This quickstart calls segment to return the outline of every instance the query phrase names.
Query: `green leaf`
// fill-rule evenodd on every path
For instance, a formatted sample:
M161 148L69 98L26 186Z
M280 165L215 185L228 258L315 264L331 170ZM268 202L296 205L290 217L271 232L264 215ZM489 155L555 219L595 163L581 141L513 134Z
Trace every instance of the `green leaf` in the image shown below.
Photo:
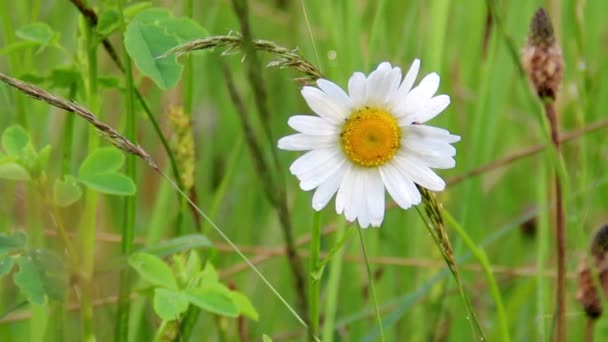
M30 166L30 171L33 177L33 178L37 178L42 172L47 167L51 152L52 149L50 145L46 145L45 147L41 149L38 153L33 152L31 159L32 162Z
M134 195L136 192L136 187L134 182L130 178L123 174L119 173L106 173L95 175L85 178L81 177L80 181L84 184L93 189L106 194L125 196Z
M0 256L3 256L9 253L20 250L24 248L26 243L27 237L25 233L21 231L17 231L9 235L2 233L0 233Z
M17 37L44 46L48 45L55 41L58 38L59 34L52 29L48 24L41 22L35 22L19 28L16 32Z
M234 303L239 310L239 313L256 321L259 319L259 315L254 307L248 297L241 293L236 291L231 291L231 296Z
M213 246L210 240L201 234L193 234L189 235L185 235L175 238L157 243L157 244L140 249L139 252L143 252L160 256L166 256L187 250L197 248L209 248Z
M219 282L219 277L214 267L211 263L206 263L205 267L201 273L201 281L204 285L210 283L215 283Z
M194 305L209 312L228 317L238 317L239 313L239 310L233 301L231 293L226 287L219 283L213 283L211 284L205 285L199 288L190 288L185 290L184 294L189 301Z
M159 24L163 26L169 34L176 37L179 44L198 39L208 36L208 32L195 21L189 18L183 17L181 18L168 18L159 22ZM176 46L170 47L172 48Z
M187 299L178 292L177 292L163 288L156 288L154 292L154 310L159 317L164 320L167 321L177 320L181 314L187 310L189 303Z
M18 181L26 181L31 179L28 171L24 167L17 163L9 160L0 161L0 178L3 179Z
M154 285L167 288L172 290L176 290L178 289L176 280L171 269L163 260L156 256L145 253L133 253L129 259L129 263L139 274L142 278Z
M162 28L149 24L145 24L135 20L130 23L125 32L124 42L128 53L142 73L152 79L160 89L167 89L176 85L184 67L177 62L177 56L172 56L165 58L157 58L179 43L176 38L167 34Z
M208 32L192 19L184 17L176 18L166 8L151 8L140 12L128 26L125 35L125 43L127 51L141 72L152 79L160 88L165 89L175 86L184 67L177 62L177 56L170 56L163 58L157 58L172 48L184 42L207 36Z
M96 150L86 158L79 168L79 178L106 173L114 172L120 169L124 162L125 158L123 154L120 151L113 147L104 147Z
M4 130L2 137L2 146L5 152L10 156L20 156L23 152L24 148L30 143L30 137L27 131L18 125L13 125Z
M124 7L123 14L124 14L126 18L132 18L138 14L142 11L148 8L152 5L151 2L147 1L142 1L144 2L138 2L130 5L125 8Z
M81 197L83 192L78 183L77 179L70 175L66 175L63 180L57 179L55 180L53 190L53 199L56 204L61 207L67 207L78 201Z
M31 251L25 255L20 256L16 261L19 266L19 270L13 277L15 283L26 296L30 302L37 304L44 304L45 297L59 301L64 301L66 297L68 285L68 279L64 264L60 257L48 250L41 249L37 249Z
M263 342L273 342L272 338L265 334L263 334Z
M4 276L9 273L12 269L14 265L14 259L10 256L6 256L0 259L0 278Z
M75 85L80 85L83 81L81 72L73 67L65 66L54 68L51 73L48 77L51 83L51 87L62 88L69 88Z
M137 14L137 16L133 19L143 24L157 24L166 19L172 18L172 14L171 11L165 8L150 8L144 10Z
M80 182L95 190L108 194L117 195L133 195L136 191L136 187L133 181L124 174L116 172L124 164L124 155L119 151L111 147L99 149L92 153L81 165L79 169L79 178Z
M188 254L187 260L185 254L175 254L173 257L173 268L174 270L181 288L190 287L199 287L199 276L202 265L201 259L196 251L192 250Z
M98 23L96 27L97 31L102 37L106 37L116 30L120 28L120 15L119 11L115 8L104 9L99 15L98 19L99 17Z

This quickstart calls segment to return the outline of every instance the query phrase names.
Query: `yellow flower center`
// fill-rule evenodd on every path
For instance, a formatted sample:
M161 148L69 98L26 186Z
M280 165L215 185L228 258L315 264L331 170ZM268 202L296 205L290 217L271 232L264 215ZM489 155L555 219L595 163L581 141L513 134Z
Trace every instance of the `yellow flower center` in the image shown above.
M341 143L344 152L349 159L360 166L369 167L376 167L382 165L393 158L400 145L401 131L398 125L397 119L387 112L376 108L364 107L364 108L354 111L346 121L341 132Z

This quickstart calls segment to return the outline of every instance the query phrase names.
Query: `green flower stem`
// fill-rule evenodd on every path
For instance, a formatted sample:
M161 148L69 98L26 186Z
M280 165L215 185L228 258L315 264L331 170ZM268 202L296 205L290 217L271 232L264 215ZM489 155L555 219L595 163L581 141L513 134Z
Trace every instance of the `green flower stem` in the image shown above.
M320 212L315 212L313 215L313 222L311 236L310 251L309 284L310 319L309 340L313 340L318 335L319 329L319 302L321 269L319 269L320 257L321 237Z
M344 248L339 248L331 260L330 267L330 272L327 285L325 307L324 315L325 319L322 334L322 341L327 342L333 342L333 339L335 327L335 318L339 293L339 288L342 271ZM340 243L344 237L346 225L344 217L340 216L338 226L336 233L336 243Z
M131 271L130 268L126 268L120 272L120 279L118 305L118 313L116 317L116 341L128 341L128 335L130 304ZM131 61L125 48L123 58L124 59L126 82L126 138L135 142L136 128L136 122L134 100L134 85L132 73ZM135 233L135 224L136 196L128 196L125 201L125 218L122 230L121 251L123 255L127 256L132 252ZM126 175L136 182L136 158L132 155L128 155L126 159ZM123 14L124 0L118 0L118 7L120 15L120 20L123 31L126 29L126 23Z
M384 333L381 315L376 295L373 276L370 265L362 233L360 228L353 228L358 230L359 237L363 255L364 257L367 272L368 280L369 287L371 292L375 308L376 316L377 318L381 341L385 341Z
M482 248L479 248L463 228L451 215L445 208L442 212L447 221L455 230L470 250L473 255L478 261L482 268L490 289L490 293L494 300L496 306L500 329L501 337L501 341L510 341L508 320L499 288L493 273L491 265L485 252Z
M183 89L183 103L184 113L191 118L193 114L193 69L192 56L189 55L184 58ZM185 0L185 15L190 18L193 18L193 0ZM183 234L183 225L182 214L177 217L179 219L176 225L176 233L178 236ZM180 212L184 212L187 208L187 203L181 196L179 199L179 204ZM199 222L194 215L194 223ZM191 191L194 191L194 186L193 184ZM203 227L197 226L199 230ZM181 173L180 178L181 180Z

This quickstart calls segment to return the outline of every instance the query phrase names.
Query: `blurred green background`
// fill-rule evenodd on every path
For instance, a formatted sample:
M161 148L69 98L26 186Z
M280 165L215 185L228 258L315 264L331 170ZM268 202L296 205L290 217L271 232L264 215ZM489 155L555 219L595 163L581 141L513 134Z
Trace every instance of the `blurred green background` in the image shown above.
M549 141L539 119L543 114L514 57L525 46L530 17L541 5L550 13L564 57L565 71L557 106L563 132L581 129L604 119L608 102L606 94L608 26L605 21L608 5L604 0L396 1L250 0L252 35L292 48L321 69L327 77L343 87L354 71L367 73L384 60L407 70L414 58L421 58L421 75L437 71L441 77L440 92L451 95L452 105L431 123L460 135L456 168L437 172L447 180L514 152ZM555 253L549 199L552 170L548 153L540 153L450 185L438 198L488 255L498 281L508 315L510 335L514 341L550 340L553 322ZM243 139L240 124L219 66L220 59L228 64L248 109L256 110L240 53L222 56L219 48L212 53L193 56L193 118L196 158L195 184L198 205L206 212L217 202L214 220L252 259L270 255L258 266L290 303L296 303L292 278L282 247L284 242L275 211L268 203ZM415 210L388 209L382 228L364 230L388 341L465 341L473 338L463 303L436 247ZM0 71L14 77L34 80L60 68L77 68L87 80L81 16L70 1L49 0L1 1ZM606 162L608 155L606 135L602 131L578 137L564 146L564 158L569 176L566 195L568 292L567 305L568 340L582 339L586 317L576 301L576 271L594 231L606 222ZM224 280L246 294L260 313L259 322L247 321L248 335L258 342L264 333L276 340L305 340L305 331L250 269L242 266L242 260L213 232L208 230L208 236L218 247L213 261ZM105 264L118 254L123 197L100 196L96 248L95 331L100 342L113 339L118 270ZM345 246L336 319L336 341L373 341L378 333L360 246L354 237ZM0 129L17 122L26 126L38 146L53 145L49 174L59 174L67 114L0 86ZM148 244L174 236L178 202L169 185L138 160L136 220L137 244ZM47 214L23 186L1 181L0 230L28 230L32 245L54 245L55 237L36 233L53 230ZM50 317L46 307L31 305L14 308L22 300L9 279L4 278L0 306L0 340L44 340ZM301 76L287 69L266 68L264 73L274 139L291 132L286 123L290 114L311 112L299 94L300 84L291 79ZM468 295L489 341L499 340L497 312L485 278L464 244L448 229ZM302 192L287 166L300 154L280 151L296 239L307 236L312 225L311 193ZM193 18L213 36L239 31L239 23L228 0L194 1ZM135 69L135 81L167 136L173 137L167 117L171 107L182 105L182 81L174 89L162 90ZM58 42L65 50L55 48L8 51L3 48L18 39L14 30L34 21L42 21L61 34ZM125 129L123 94L114 87L100 87L98 115L122 133ZM142 307L140 315L132 315L130 335L137 341L151 340L156 322L148 298L134 294L131 305ZM167 169L167 157L145 114L137 106L137 142ZM195 328L193 340L218 340L215 318L203 312ZM100 77L115 77L124 88L124 78L100 46L97 53ZM86 156L87 123L76 118L74 141L75 160ZM78 298L72 295L65 325L75 327L69 337L78 341ZM169 8L177 17L185 14L183 1L152 1L152 6ZM323 227L334 225L339 220L331 202L322 214ZM238 340L236 320L226 320L228 340ZM595 332L599 342L608 332L608 325L601 318ZM77 226L81 203L64 211ZM328 252L336 238L329 233L324 236L322 248ZM185 213L184 233L195 231L191 215ZM98 11L112 1L89 1L90 6ZM324 290L329 273L326 269L322 283L321 303L328 299ZM121 34L110 35L110 41L120 48ZM84 89L78 89L74 100L84 102ZM52 90L62 96L70 96L64 87ZM273 57L259 53L264 65ZM301 244L302 255L307 256L308 244ZM489 5L498 17L490 15Z

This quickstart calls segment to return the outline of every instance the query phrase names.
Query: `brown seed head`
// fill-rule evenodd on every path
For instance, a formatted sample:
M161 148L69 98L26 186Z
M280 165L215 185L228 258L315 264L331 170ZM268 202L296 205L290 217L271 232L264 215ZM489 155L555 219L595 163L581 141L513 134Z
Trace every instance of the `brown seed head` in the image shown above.
M593 319L599 318L603 311L600 298L597 290L595 286L596 282L593 278L597 275L599 282L604 293L608 297L608 224L599 229L592 241L590 250L593 257L594 269L591 268L589 260L584 260L579 268L578 277L578 286L577 299L582 306L589 317Z
M543 98L547 97L554 100L562 80L563 70L563 61L561 49L556 40L550 18L544 9L540 8L535 14L532 19L527 44L523 51L522 62L531 81L536 90L539 97Z

